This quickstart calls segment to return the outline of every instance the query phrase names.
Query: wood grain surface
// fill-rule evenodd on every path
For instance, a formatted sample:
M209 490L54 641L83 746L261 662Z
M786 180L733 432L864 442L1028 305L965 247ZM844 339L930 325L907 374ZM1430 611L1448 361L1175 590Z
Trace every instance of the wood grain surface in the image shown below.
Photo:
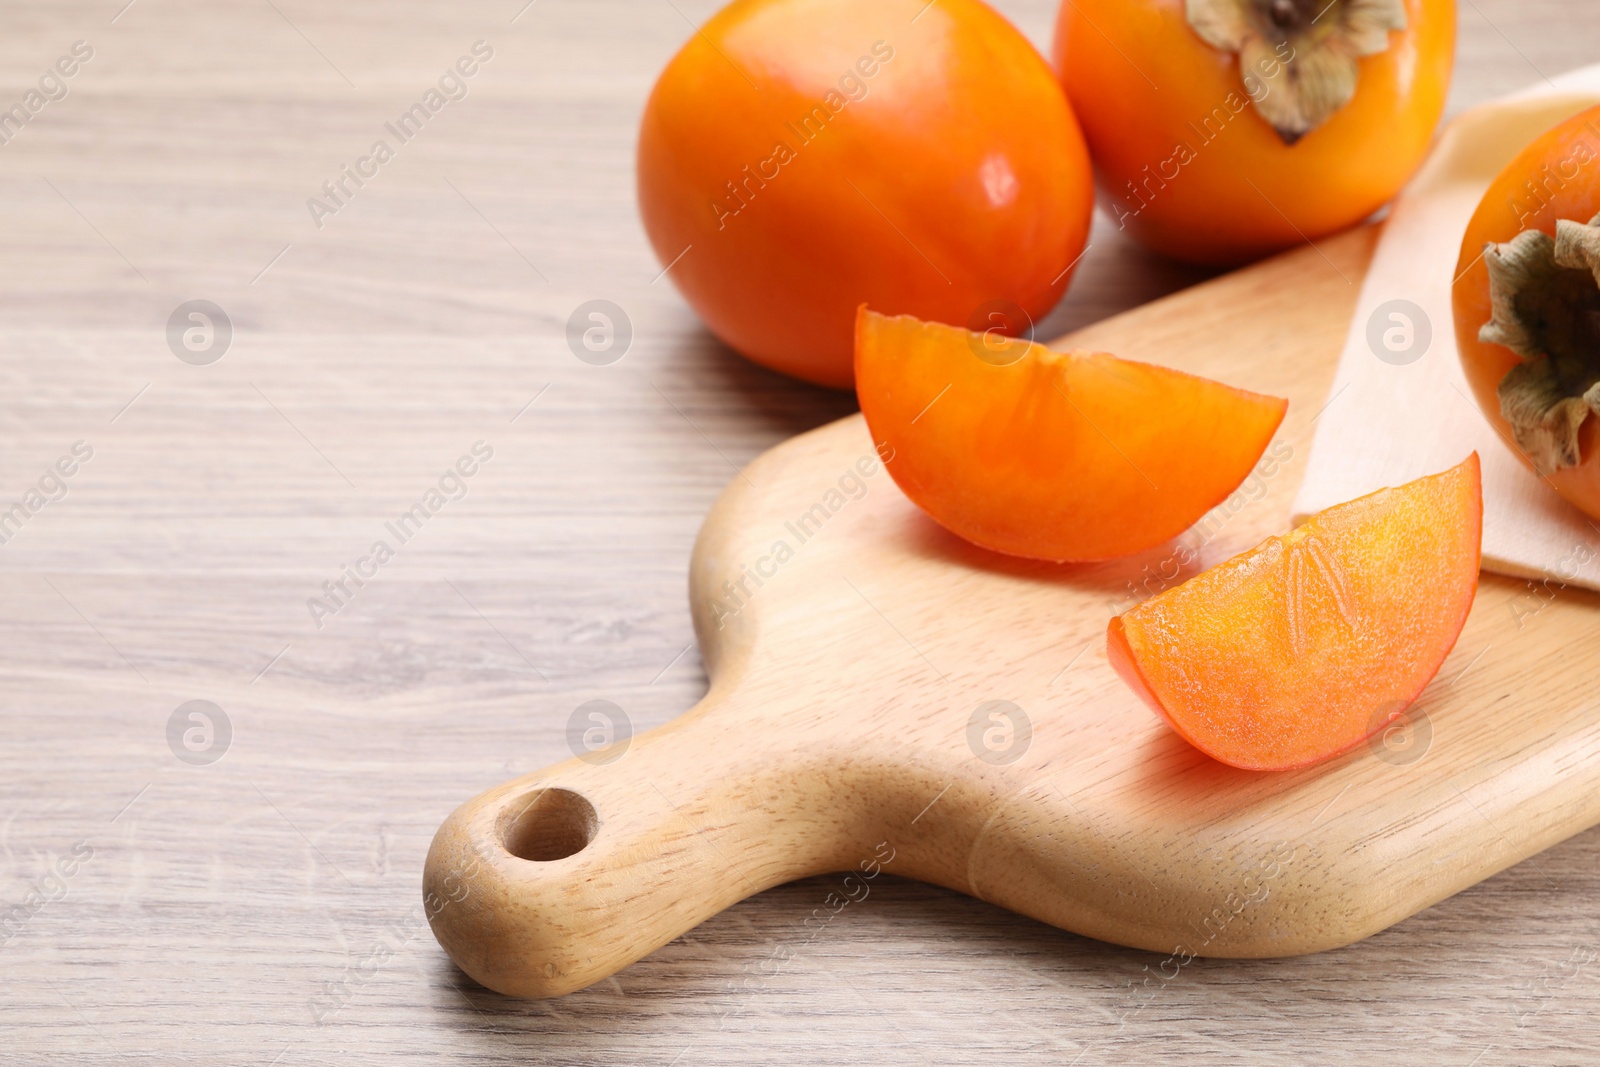
M675 0L547 0L483 3L119 0L6 5L0 102L19 100L80 39L95 54L0 155L0 503L55 496L0 547L0 846L0 1044L7 1062L308 1064L365 1062L627 1064L1107 1062L1532 1064L1593 1062L1600 997L1600 833L1587 832L1352 948L1298 959L1192 962L1173 977L1162 956L1086 940L944 890L886 875L815 934L802 921L839 889L830 875L779 887L733 907L608 981L558 1002L513 1002L471 984L429 936L419 891L423 858L437 824L466 795L566 757L573 714L589 699L614 701L639 731L681 714L706 690L683 588L699 521L737 468L774 443L850 412L853 403L752 369L704 334L649 255L632 200L636 119L655 73L713 5ZM1600 10L1559 0L1464 0L1456 109L1595 58ZM1200 279L1130 248L1101 219L1071 294L1040 329L1054 335ZM495 48L463 99L452 103L319 230L304 205L479 39ZM334 614L315 620L307 607L481 440L494 456ZM606 368L580 364L563 340L569 315L595 297L622 304L635 327L627 357ZM220 304L236 328L229 351L206 367L182 363L167 346L168 316L193 298ZM200 699L224 708L232 735L216 763L183 763L167 734L178 708ZM1040 44L1048 40L1053 4L999 3ZM94 454L59 483L47 473L82 440Z

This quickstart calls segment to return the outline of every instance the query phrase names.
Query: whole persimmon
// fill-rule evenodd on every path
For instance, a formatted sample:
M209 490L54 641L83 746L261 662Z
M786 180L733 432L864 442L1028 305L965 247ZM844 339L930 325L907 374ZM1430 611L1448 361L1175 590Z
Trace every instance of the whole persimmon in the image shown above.
M1234 265L1347 227L1370 215L1392 197L1422 161L1445 103L1452 69L1456 25L1454 0L1063 0L1056 28L1055 63L1093 154L1103 208L1137 241L1172 257L1208 265Z
M1476 209L1463 239L1451 297L1456 337L1465 375L1482 410L1507 444L1558 493L1588 515L1600 519L1600 419L1590 417L1600 413L1600 107L1579 113L1538 137L1499 173Z
M1093 198L1090 163L1078 124L1047 62L1011 24L975 0L736 0L706 23L667 65L645 106L638 147L638 194L645 229L666 272L712 332L740 353L774 370L839 389L852 385L853 325L858 304L965 326L974 321L1020 331L1058 302L1087 238Z

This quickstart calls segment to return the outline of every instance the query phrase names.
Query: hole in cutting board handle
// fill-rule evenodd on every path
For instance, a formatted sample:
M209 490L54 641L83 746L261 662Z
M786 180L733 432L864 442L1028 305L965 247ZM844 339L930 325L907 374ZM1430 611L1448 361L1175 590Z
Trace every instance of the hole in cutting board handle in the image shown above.
M599 827L598 816L592 804L580 794L564 788L548 787L535 790L509 805L507 810L514 812L501 827L502 842L509 853L524 860L546 862L567 858L582 850L594 839Z

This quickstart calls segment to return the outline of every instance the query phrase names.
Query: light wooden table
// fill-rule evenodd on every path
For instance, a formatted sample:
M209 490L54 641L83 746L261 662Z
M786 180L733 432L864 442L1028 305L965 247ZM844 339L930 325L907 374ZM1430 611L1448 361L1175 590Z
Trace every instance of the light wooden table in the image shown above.
M0 510L44 480L53 499L0 548L0 1055L9 1063L309 1064L366 1062L611 1064L1106 1063L1593 1063L1600 1054L1600 831L1585 834L1356 947L1316 957L1256 962L1197 961L1168 983L1153 977L1161 959L1050 929L948 892L888 878L775 972L769 961L833 887L823 878L763 893L592 990L552 1003L513 1002L471 986L443 956L420 917L419 868L433 830L454 805L492 783L566 757L569 716L587 699L614 700L641 731L685 710L705 688L683 592L697 522L736 467L779 440L850 411L853 403L749 367L710 339L658 271L634 212L632 155L637 117L654 75L712 5L688 0L402 2L18 2L7 5L0 41L0 106L19 99L79 39L95 53L0 155ZM1596 58L1600 8L1557 0L1464 0L1455 109ZM495 49L463 99L450 104L319 229L304 205L479 38ZM1050 336L1199 279L1123 244L1101 221L1071 295L1041 327ZM320 628L306 606L479 440L494 458ZM611 367L580 364L562 336L571 310L594 297L624 306L636 332L630 352ZM175 359L165 329L174 307L196 298L220 304L235 326L227 353L206 366ZM233 733L217 763L183 763L169 744L169 720L193 699L222 707ZM1053 4L999 3L1037 43L1048 42ZM45 474L79 440L94 452L59 489Z

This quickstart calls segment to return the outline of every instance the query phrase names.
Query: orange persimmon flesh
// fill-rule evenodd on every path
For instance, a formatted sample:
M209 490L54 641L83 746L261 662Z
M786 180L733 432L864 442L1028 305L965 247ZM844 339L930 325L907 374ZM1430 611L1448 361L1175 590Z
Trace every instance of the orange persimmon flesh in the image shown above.
M909 498L940 524L975 544L1007 554L1054 561L1099 561L1152 548L1181 533L1227 497L1250 474L1285 415L1287 400L1253 393L1163 367L1085 351L1060 352L1026 341L960 329L907 316L883 316L861 308L856 319L855 371L859 404L892 477Z
M1110 620L1107 638L1108 659L1125 681L1188 742L1221 762L1251 770L1283 770L1315 763L1352 748L1385 727L1423 691L1454 645L1472 604L1478 582L1482 507L1478 456L1449 470L1326 509L1284 536L1277 536Z

